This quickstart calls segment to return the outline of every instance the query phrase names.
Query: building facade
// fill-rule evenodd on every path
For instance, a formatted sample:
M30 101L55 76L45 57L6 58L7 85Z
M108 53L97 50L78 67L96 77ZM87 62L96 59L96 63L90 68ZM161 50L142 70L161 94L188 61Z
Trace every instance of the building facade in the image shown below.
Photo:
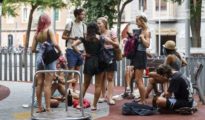
M157 54L161 54L161 50L162 46L167 40L171 40L175 41L178 49L181 53L185 53L186 46L185 41L185 26L186 16L185 1L180 6L176 3L168 2L164 2L164 0L161 0L161 4L159 6L159 0L134 0L126 6L124 12L122 16L122 21L126 23L131 22L132 26L136 27L135 22L135 17L143 11L146 15L148 19L148 23L151 34L151 45L149 49L153 53ZM2 16L2 31L1 35L2 37L0 42L2 47L7 46L14 46L12 47L24 46L26 38L26 32L27 28L30 9L29 5L22 5L17 12L19 15L16 17L12 17L8 15L6 16ZM43 9L39 8L34 12L32 25L29 43L29 46L31 46L33 37L34 35L38 18L44 12L50 15L52 19L52 26L56 33L56 38L63 51L65 48L65 41L61 39L62 34L65 27L66 23L74 18L73 13L73 7L69 7L65 9L56 10L50 9ZM191 47L191 53L199 52L200 53L204 53L205 49L205 34L203 34L205 31L205 16L205 4L204 0L202 5L201 36L201 45L198 47ZM160 12L158 11L160 7ZM159 21L160 17L160 22ZM54 21L55 18L55 23ZM159 38L160 35L160 40Z
M152 53L161 54L161 49L163 44L168 40L172 40L176 42L176 46L179 52L184 53L185 53L186 46L185 41L186 43L185 29L186 15L187 17L186 5L185 0L180 6L176 3L170 2L166 2L162 0L161 1L159 6L159 0L134 0L129 4L127 5L124 12L125 12L124 17L124 21L129 22L135 24L135 20L136 16L142 12L144 12L148 18L148 22L149 28L151 32L151 45L149 49L150 49ZM204 0L202 6L201 33L201 45L197 47L192 47L192 45L190 41L191 46L190 51L192 53L205 53L205 34L203 34L205 31L205 20L205 1ZM160 10L159 8L160 5ZM159 38L160 35L160 40Z
M14 47L25 46L26 34L30 10L30 7L27 5L23 5L17 10L18 16L14 17L7 15L6 16L2 16L2 28L1 37L2 35L1 42L1 47L9 47L7 46ZM58 42L58 43L62 48L63 51L65 48L65 41L61 39L62 34L64 30L66 24L69 20L74 18L73 13L73 8L71 7L67 7L69 8L61 9L45 9L37 8L34 13L33 16L32 24L29 41L29 46L31 46L34 34L35 34L36 27L38 20L39 16L43 13L45 13L49 15L51 17L52 23L51 27L55 30L56 36L55 36ZM54 21L55 19L55 23Z

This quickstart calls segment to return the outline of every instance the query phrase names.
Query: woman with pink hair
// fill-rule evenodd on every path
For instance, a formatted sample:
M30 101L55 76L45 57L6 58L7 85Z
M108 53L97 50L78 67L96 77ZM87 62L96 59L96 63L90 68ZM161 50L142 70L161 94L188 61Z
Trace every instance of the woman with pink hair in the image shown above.
M50 17L46 14L42 14L39 18L39 20L37 26L36 34L34 36L32 46L32 52L35 52L36 54L36 70L55 70L56 68L56 61L54 61L48 64L44 64L42 57L45 50L45 42L46 42L50 41L59 52L61 53L60 47L58 45L55 39L54 35L54 31L50 30L51 21ZM50 106L51 90L51 86L53 75L54 74L48 73L38 73L36 77L36 94L37 98L38 108L37 112L42 112L46 111L49 112L51 111ZM42 106L42 91L44 91L46 107L45 111L44 108Z

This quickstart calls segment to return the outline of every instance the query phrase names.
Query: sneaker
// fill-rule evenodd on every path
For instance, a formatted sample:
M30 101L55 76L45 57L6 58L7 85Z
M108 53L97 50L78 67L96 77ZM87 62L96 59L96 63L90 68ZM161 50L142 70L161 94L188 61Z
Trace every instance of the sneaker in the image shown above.
M196 108L188 107L183 107L181 108L175 110L175 111L180 114L188 115L192 114L198 110Z

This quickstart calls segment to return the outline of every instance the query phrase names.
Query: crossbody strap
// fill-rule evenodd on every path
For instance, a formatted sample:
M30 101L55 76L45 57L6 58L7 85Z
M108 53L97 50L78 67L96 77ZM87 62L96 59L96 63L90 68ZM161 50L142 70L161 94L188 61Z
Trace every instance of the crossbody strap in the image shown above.
M46 41L50 43L52 43L49 31L49 30L48 28L47 35L47 40Z
M72 31L73 26L73 22L71 20L71 25L69 33L69 37ZM67 47L68 41L67 39L65 42L65 47Z

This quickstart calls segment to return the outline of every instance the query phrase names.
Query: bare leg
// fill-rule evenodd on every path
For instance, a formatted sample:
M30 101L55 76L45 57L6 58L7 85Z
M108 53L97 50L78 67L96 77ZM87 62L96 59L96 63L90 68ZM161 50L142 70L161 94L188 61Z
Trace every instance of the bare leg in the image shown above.
M126 90L130 90L131 79L133 78L134 73L133 66L127 66L126 69L125 78L126 86Z
M114 80L113 79L114 75L114 71L110 71L112 72L107 72L108 88L107 87L108 91L108 103L111 104L115 104L115 103L112 98L113 94Z
M153 87L154 81L154 79L153 78L149 78L149 80L146 91L145 97L148 98L150 93L152 90L154 86Z
M53 83L51 87L51 95L53 95L56 90L57 88L58 90L58 83Z
M75 74L74 77L76 81L77 82L73 82L72 84L73 92L76 92L76 86L79 79L79 78L78 74ZM80 66L76 66L78 67L75 67L75 70L80 71Z
M38 73L40 74L37 74L36 79L37 80L36 83L36 94L38 106L38 111L41 112L42 110L42 95L43 87L44 75L42 73Z
M106 97L105 93L106 95L106 87L105 87L107 83L106 77L106 73L105 72L101 73L102 75L101 74L102 78L101 91L102 93L101 94L101 98L103 98L103 99Z
M98 73L95 77L95 81L96 79L95 84L95 91L93 105L94 108L92 109L96 109L98 100L100 96L101 92L101 85L103 81L102 77L103 78L102 74L103 75L101 72L99 75Z
M84 74L84 79L83 90L82 88L83 92L82 90L83 96L84 97L87 90L90 84L90 82L92 78L92 76L87 74Z
M50 105L51 91L51 85L53 77L53 74L49 73L47 73L45 74L44 87L45 101L46 105L46 109L49 113L50 109Z
M58 90L62 96L63 94L64 98L66 94L65 91L65 85L61 84L62 83L58 83Z
M141 99L141 101L144 105L145 101L145 91L146 93L145 87L143 81L143 69L139 70L140 69L136 69L135 72L135 77L137 82L137 86L139 90Z
M159 107L163 107L162 108L166 107L166 103L167 99L163 97L158 97L156 101L156 105Z

